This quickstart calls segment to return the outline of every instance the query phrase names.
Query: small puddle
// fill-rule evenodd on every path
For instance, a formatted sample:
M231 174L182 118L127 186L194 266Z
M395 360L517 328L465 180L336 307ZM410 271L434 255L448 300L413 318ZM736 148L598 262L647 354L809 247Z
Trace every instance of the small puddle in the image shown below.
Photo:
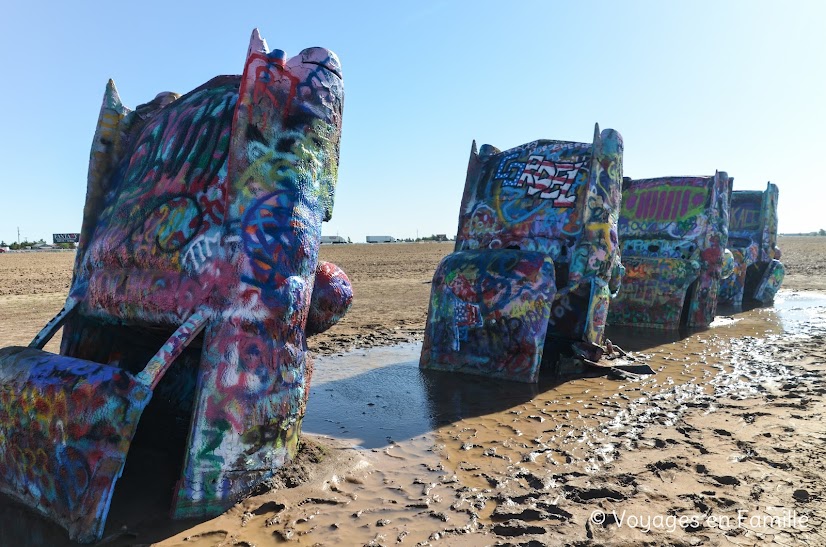
M538 385L493 380L476 376L419 370L418 363L421 344L410 344L352 352L342 356L317 358L303 431L350 441L362 448L378 448L423 435L434 434L443 426L504 412L510 421L526 412L535 411L526 420L541 423L556 419L569 425L574 413L579 420L604 422L606 401L639 399L643 391L647 396L636 404L647 406L649 398L687 403L701 395L728 395L738 390L756 390L763 382L784 381L784 368L770 366L773 355L762 352L763 347L778 336L805 336L826 330L826 294L781 291L773 307L740 311L722 308L710 328L690 334L664 333L641 329L609 329L608 336L616 343L634 355L634 362L649 364L658 374L629 381L615 381L602 378L576 378L561 382L542 378ZM634 410L623 409L622 422L632 423L627 413ZM644 412L636 418L643 423L647 421ZM513 410L523 404L524 411ZM630 362L621 358L616 364Z

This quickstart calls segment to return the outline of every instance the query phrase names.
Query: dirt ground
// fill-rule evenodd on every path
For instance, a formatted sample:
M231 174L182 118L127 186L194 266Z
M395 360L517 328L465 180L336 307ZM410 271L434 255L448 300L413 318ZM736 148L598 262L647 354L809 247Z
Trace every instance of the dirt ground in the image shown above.
M309 339L310 349L320 354L329 354L359 348L367 348L417 340L421 340L426 318L431 279L438 261L453 250L453 242L381 245L326 245L321 247L320 258L338 265L347 273L353 285L355 295L353 307L343 320L331 330ZM49 253L17 253L0 256L0 345L27 344L48 319L61 308L71 281L74 254L66 252ZM801 290L826 290L826 237L781 236L779 241L787 271L784 287Z
M784 286L788 288L800 290L811 290L826 291L826 241L826 237L790 236L779 236L778 246L782 251L781 261L786 265L787 271Z
M659 371L656 376L630 380L582 379L540 387L522 396L506 390L479 396L463 383L444 385L435 397L433 429L370 449L355 449L343 440L317 436L302 460L273 491L246 500L220 517L201 523L148 523L109 534L110 545L265 545L290 541L298 544L509 545L826 545L826 479L822 472L826 463L826 331L822 308L794 329L771 309L721 317L721 327L685 338L645 345L631 334L626 342L636 359ZM362 349L420 340L425 323L431 276L439 260L453 249L450 243L323 246L320 257L341 266L354 284L355 302L348 316L331 330L310 340L311 349L322 356L317 378L345 352L371 356ZM73 253L0 254L0 347L27 343L62 305L70 283ZM784 289L789 298L810 291L826 292L826 237L780 237L787 272ZM482 400L468 406L459 405L458 398L473 395ZM310 399L321 397L323 382ZM36 517L27 526L39 528Z
M326 245L321 247L320 259L335 263L344 269L353 284L355 296L353 307L344 319L332 329L309 340L310 349L318 353L329 354L356 348L366 348L420 339L426 319L431 277L440 259L452 251L453 243L421 243L415 244L372 245L365 244L345 245ZM0 255L0 346L27 344L52 315L61 309L71 282L74 252L46 252L42 253L9 253ZM56 349L56 342L52 342L48 349Z

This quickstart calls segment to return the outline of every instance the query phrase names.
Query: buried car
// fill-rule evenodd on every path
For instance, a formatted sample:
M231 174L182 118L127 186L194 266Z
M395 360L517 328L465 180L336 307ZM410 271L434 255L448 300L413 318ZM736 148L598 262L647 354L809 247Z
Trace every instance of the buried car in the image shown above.
M620 260L616 228L619 213L623 146L620 134L610 128L600 132L597 125L592 143L540 140L502 151L485 144L477 151L474 141L469 161L454 252L443 259L434 273L420 364L421 368L470 373L523 382L537 382L541 365L554 367L561 354L599 359L609 299L620 280Z
M254 30L242 76L218 76L183 96L166 92L132 111L122 105L112 81L107 86L92 147L83 224L69 296L63 309L27 346L0 349L0 490L64 526L72 539L87 543L101 538L114 489L139 423L148 423L161 444L183 446L181 475L173 491L172 515L179 518L212 516L224 511L296 454L312 368L305 337L333 325L346 311L353 297L348 278L337 266L317 261L322 222L331 217L338 161L343 92L340 64L333 52L311 47L288 59L282 50L270 50ZM63 333L59 356L41 350L62 325Z
M780 261L781 253L777 245L777 208L779 192L778 186L769 182L765 191L736 190L732 193L729 229L729 248L733 256L733 272L721 282L719 296L720 302L739 306L746 302L771 303L780 287L785 275L785 268Z
M732 180L725 172L717 171L713 177L667 177L647 179L625 179L623 183L622 207L619 222L619 236L625 273L619 293L611 302L608 322L612 325L636 326L672 330L684 327L699 328L707 326L714 320L719 288L723 273L723 259L728 239L728 222Z

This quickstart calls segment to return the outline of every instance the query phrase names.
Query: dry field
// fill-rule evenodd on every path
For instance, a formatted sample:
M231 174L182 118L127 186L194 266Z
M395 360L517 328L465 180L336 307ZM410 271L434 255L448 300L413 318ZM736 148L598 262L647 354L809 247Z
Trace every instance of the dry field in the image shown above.
M787 270L784 282L784 287L792 289L826 291L826 237L804 236L779 236L778 246L782 252L781 260L785 265Z
M300 463L297 474L309 479L297 488L277 490L246 500L216 519L200 523L176 523L128 516L130 504L115 506L107 528L111 545L267 545L289 540L297 544L510 545L826 545L826 479L822 471L826 463L826 328L810 318L800 336L790 336L775 310L757 310L728 319L724 326L638 351L635 356L659 372L654 376L624 381L601 378L577 379L557 385L544 383L526 395L504 382L493 391L473 391L480 383L461 377L430 387L432 422L417 436L394 435L391 421L372 394L363 411L366 426L388 431L386 444L371 450L351 450L345 441L321 438L323 458L316 451ZM348 274L356 291L353 309L339 325L310 341L311 350L329 356L316 367L320 385L310 398L329 397L348 382L324 383L325 367L336 367L339 352L422 339L432 274L439 260L452 250L452 243L323 246L320 258L340 265ZM63 304L70 283L73 253L0 254L0 347L27 343ZM826 237L780 237L787 274L784 289L826 292ZM13 512L0 502L0 545L4 544L2 527L16 518L25 524L10 536L18 543L57 545L60 534L24 512ZM347 354L370 360L373 353L359 351ZM383 389L395 390L403 401L406 385ZM732 388L721 389L718 378L726 377Z
M326 245L321 248L321 259L339 264L349 276L354 286L355 298L353 308L343 321L332 330L310 340L310 348L323 354L359 347L371 347L420 338L426 317L431 277L440 259L452 250L452 243L422 243L418 244L352 245ZM11 345L25 345L62 306L71 282L74 252L45 252L41 253L8 253L0 255L0 347ZM57 348L54 340L49 349Z
M425 323L432 274L441 258L452 251L453 243L419 243L415 244L347 245L326 245L321 247L320 258L341 266L353 282L355 297L353 307L343 321L328 332L313 338L309 342L311 349L323 354L356 348L364 348L420 339ZM71 281L74 253L57 252L53 253L20 253L0 255L0 346L26 344L63 304ZM787 270L784 288L826 291L826 237L781 236L779 243Z

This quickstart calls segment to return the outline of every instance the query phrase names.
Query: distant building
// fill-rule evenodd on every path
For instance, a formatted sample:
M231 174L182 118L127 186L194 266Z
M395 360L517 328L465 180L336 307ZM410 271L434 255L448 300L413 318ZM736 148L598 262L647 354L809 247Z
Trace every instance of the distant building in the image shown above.
M445 234L436 234L435 237L435 241L441 241L439 242L448 241L447 235Z
M321 236L320 244L344 244L349 243L346 238L336 235L334 236Z
M387 243L396 241L394 237L390 236L366 236L366 243Z

